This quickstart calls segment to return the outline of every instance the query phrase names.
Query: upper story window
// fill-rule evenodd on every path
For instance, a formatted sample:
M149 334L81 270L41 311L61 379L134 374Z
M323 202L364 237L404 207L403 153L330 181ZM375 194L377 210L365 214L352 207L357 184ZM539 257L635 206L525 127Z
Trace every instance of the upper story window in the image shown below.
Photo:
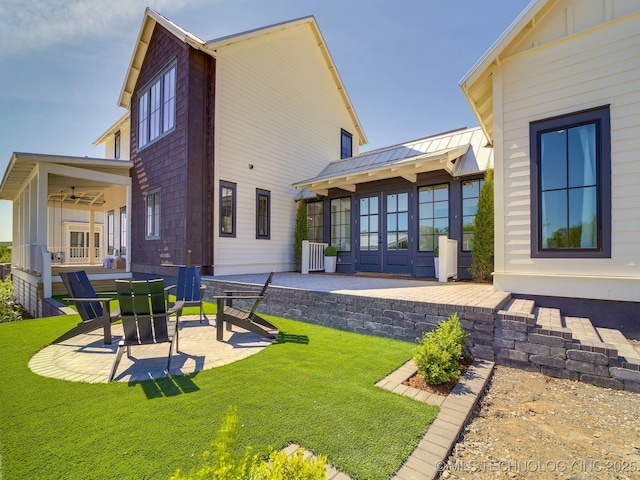
M120 159L121 151L121 134L119 130L114 134L114 156L115 160Z
M146 196L146 239L160 239L160 201L161 203L160 188L147 191Z
M531 177L531 251L532 257L593 257L610 258L611 252L611 150L609 105L560 117L530 123Z
M352 156L352 135L348 132L342 129L341 130L341 158L348 158Z
M139 94L138 117L138 148L142 148L172 130L175 126L176 102L176 65L173 64L156 78L146 87Z

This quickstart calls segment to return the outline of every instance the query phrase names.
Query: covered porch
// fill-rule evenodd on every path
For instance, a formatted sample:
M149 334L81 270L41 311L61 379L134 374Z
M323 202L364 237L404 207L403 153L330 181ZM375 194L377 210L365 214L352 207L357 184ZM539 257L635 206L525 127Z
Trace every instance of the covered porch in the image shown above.
M79 268L91 271L90 279L97 281L130 276L130 259L126 252L129 241L129 220L127 214L131 196L131 182L129 172L133 165L131 161L23 153L14 153L5 173L0 190L0 199L13 201L13 240L11 268L17 300L33 315L38 316L42 313L42 300L60 292L60 269Z

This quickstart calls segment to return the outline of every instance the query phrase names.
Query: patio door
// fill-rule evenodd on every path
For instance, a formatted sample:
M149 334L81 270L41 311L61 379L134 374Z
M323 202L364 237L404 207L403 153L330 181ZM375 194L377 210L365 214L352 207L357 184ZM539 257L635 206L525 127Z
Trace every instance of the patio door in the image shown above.
M411 244L413 243L409 229L409 203L410 195L409 191L396 191L384 193L384 214L383 271L389 273L411 273Z
M410 247L411 241L409 229L409 191L392 191L358 197L358 229L359 233L358 246L357 270L365 272L410 273L411 269Z

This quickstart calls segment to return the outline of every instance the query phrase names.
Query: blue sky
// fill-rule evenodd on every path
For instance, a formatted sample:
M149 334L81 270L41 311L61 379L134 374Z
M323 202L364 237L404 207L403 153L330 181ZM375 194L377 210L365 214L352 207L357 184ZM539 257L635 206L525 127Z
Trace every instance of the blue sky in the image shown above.
M146 6L150 6L199 37L207 40L312 14L317 21L369 141L362 151L399 143L463 126L473 127L478 124L457 84L461 78L528 4L528 0L316 0L35 0L2 0L0 6L0 172L4 172L13 151L103 157L103 149L93 147L92 142L124 113L117 102ZM0 241L11 240L11 202L0 201Z

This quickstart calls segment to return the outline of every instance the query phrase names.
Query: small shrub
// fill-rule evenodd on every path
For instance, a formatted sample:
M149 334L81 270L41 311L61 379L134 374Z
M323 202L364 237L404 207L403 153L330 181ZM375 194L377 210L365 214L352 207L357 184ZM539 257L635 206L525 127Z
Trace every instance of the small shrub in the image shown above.
M435 330L425 333L414 351L413 359L426 382L435 385L441 384L451 379L459 379L461 371L459 362L462 356L462 352L466 335L456 313L440 324Z
M202 466L183 476L179 470L169 480L203 480L207 479L218 480L324 480L326 476L326 456L319 455L316 459L311 458L303 459L303 449L299 448L290 458L285 453L271 449L268 461L259 459L258 454L251 455L252 447L247 447L241 455L236 453L239 419L233 408L226 416L211 445L211 451L205 451L202 456Z
M7 277L4 281L0 282L0 323L21 320L20 307L14 302L13 291L13 284L10 277Z
M337 256L337 250L335 246L329 245L324 250L324 255L329 257L329 256L333 257Z

